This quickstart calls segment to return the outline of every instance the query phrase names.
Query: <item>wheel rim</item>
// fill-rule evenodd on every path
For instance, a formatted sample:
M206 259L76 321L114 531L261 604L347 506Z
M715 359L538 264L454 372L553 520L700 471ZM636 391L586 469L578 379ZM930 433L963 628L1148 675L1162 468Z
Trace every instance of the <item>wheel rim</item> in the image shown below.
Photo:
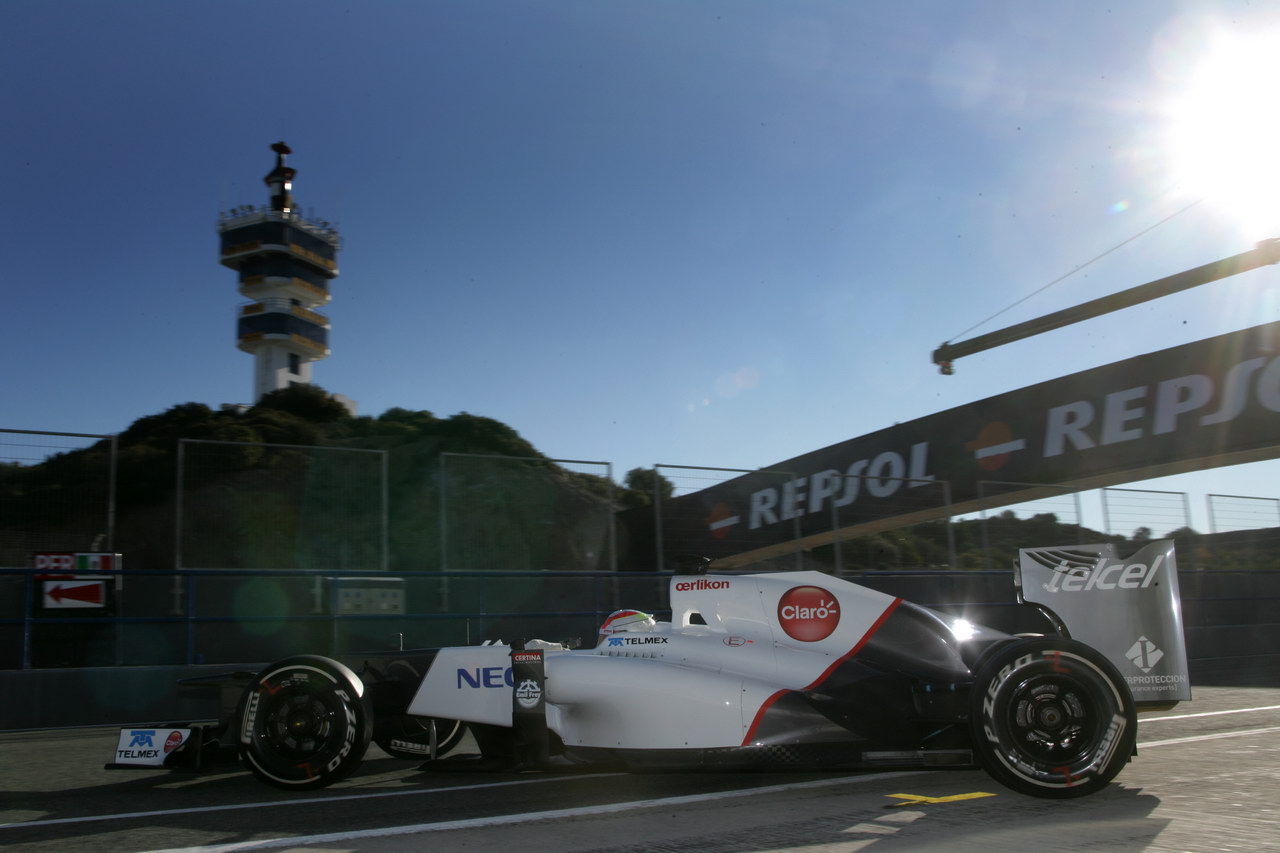
M290 688L276 695L262 716L260 733L263 746L273 754L287 759L306 759L327 747L339 727L335 724L341 709L325 701L326 697Z
M1097 700L1088 686L1073 678L1056 675L1042 675L1027 678L1014 685L1009 695L1007 721L1009 734L1007 746L1025 761L1052 767L1067 767L1090 757L1100 737L1106 723L1097 714Z

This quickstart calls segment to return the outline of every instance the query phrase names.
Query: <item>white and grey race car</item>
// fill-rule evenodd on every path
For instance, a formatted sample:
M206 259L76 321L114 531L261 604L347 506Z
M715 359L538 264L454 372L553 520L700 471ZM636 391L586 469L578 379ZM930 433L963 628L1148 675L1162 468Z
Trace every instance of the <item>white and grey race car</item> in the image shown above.
M462 762L498 769L546 769L567 765L640 768L774 768L980 767L1014 791L1045 797L1074 797L1100 790L1116 776L1135 751L1136 711L1130 688L1111 660L1065 632L1034 636L1006 634L817 571L764 574L675 574L669 582L671 621L658 621L639 611L618 611L602 626L596 646L582 649L534 640L333 659L306 655L282 660L255 674L239 673L221 678L223 712L217 725L122 729L113 766L201 767L221 752L235 754L262 781L287 790L328 786L356 770L372 740L391 755L421 761L424 771ZM446 758L470 729L481 755Z

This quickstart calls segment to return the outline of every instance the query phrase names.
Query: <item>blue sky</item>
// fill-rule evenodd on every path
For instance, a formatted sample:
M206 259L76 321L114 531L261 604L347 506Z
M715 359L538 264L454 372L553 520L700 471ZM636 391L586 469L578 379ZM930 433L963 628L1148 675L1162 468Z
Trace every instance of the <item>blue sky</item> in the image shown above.
M0 279L1 428L108 433L181 402L249 403L252 358L234 348L235 274L218 265L215 225L220 209L265 202L272 141L290 143L299 206L339 225L345 242L330 305L332 357L315 365L315 381L374 415L394 406L504 420L549 456L613 462L615 474L655 463L757 468L896 423L1102 363L1275 319L1280 273L1274 267L957 362L957 375L941 377L928 361L933 347L1199 198L1172 156L1170 112L1220 33L1252 37L1280 28L1280 9L1246 2L761 2L750 0L328 2L95 2L0 1ZM1209 200L975 331L983 332L1245 250L1280 227ZM1272 462L1149 485L1229 494L1280 496Z

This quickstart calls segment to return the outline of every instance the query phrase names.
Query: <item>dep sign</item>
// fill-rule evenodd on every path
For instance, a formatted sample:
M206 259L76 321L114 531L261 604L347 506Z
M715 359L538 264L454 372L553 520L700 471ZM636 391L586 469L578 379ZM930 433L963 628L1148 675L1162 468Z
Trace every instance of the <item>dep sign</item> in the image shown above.
M39 552L32 555L33 566L37 570L33 578L39 583L39 606L47 610L85 609L102 610L108 606L111 575L105 573L122 569L122 556L117 553L89 552Z
M661 508L662 556L667 563L677 554L705 554L727 567L831 542L833 528L841 539L908 524L1078 490L1103 487L1148 478L1280 456L1280 323L1272 323L1140 356L1013 391L845 441L664 503Z

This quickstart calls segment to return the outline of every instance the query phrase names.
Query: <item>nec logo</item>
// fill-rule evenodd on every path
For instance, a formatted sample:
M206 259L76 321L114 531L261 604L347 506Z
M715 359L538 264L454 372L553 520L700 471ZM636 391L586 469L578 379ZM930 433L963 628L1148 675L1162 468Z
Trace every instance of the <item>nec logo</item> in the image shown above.
M464 687L475 688L490 688L513 687L515 684L511 667L491 666L493 667L459 668L456 672L456 686L459 690Z
M608 639L607 645L611 647L627 645L640 645L663 644L668 643L668 637L619 637L615 636Z

